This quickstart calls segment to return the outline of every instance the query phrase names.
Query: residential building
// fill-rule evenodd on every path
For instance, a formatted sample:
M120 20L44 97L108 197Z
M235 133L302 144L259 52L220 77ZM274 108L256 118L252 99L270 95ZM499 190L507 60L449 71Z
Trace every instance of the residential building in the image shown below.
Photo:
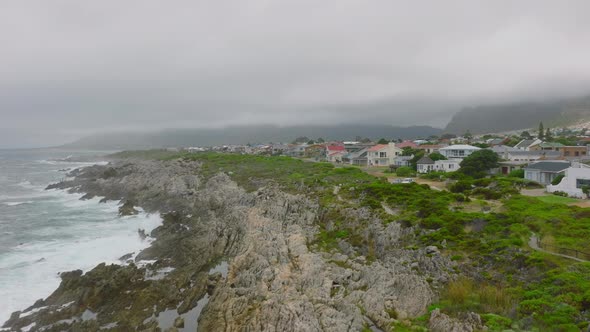
M454 172L460 169L460 165L461 161L460 159L450 159L448 160L438 160L434 162L434 171Z
M586 198L586 194L583 193L583 186L590 186L590 167L586 165L579 163L573 163L572 166L566 169L563 174L565 175L562 179L560 183L556 185L547 184L547 192L554 192L558 191L567 193L569 197Z
M371 166L387 166L392 165L394 160L396 156L401 156L402 152L403 151L392 142L388 144L379 144L372 147L367 150L368 154L367 153L368 165Z
M430 155L430 154L435 152L439 152L440 149L445 147L448 145L432 144L422 144L417 147L417 149L422 150L424 150L426 155Z
M343 158L346 154L346 152L344 151L337 151L330 153L327 157L327 161L330 162L337 163L341 163L343 162Z
M411 162L410 161L415 157L412 155L410 156L398 156L394 158L393 162L393 166L398 167L407 167L411 166Z
M563 173L571 164L569 161L560 161L556 160L554 161L542 161L530 164L525 169L525 178L529 180L535 181L541 184L546 185L550 184L558 175Z
M339 152L343 154L343 155L346 154L346 150L343 144L342 145L336 144L330 144L325 146L325 153L326 157L327 157L337 152Z
M529 150L536 151L542 150L543 151L560 151L560 149L565 146L564 145L560 143L556 142L540 142L542 143L535 144L529 147Z
M542 143L542 141L538 139L524 139L514 146L514 148L525 151L529 151L530 147Z
M452 145L439 149L439 153L440 153L448 159L457 158L463 159L471 154L476 151L481 150L481 148L469 145Z
M350 165L363 166L367 166L368 164L368 159L367 157L369 148L365 148L354 152L350 152L346 155L343 158L343 162L346 162L352 164Z
M418 146L419 145L412 141L407 140L400 143L397 143L396 146L401 149L406 148L410 148L414 149L418 147Z
M435 162L430 158L427 156L423 157L417 161L417 172L420 173L428 173L434 170L434 168Z
M531 150L532 151L519 150L514 151L507 151L502 153L498 153L499 157L504 160L509 161L523 162L528 162L540 160L555 160L561 158L561 153L557 151Z
M502 161L500 162L499 163L499 168L493 173L500 173L506 175L515 170L521 169L526 167L528 165L528 161Z
M564 146L560 148L561 156L567 158L572 158L570 157L577 158L575 157L583 158L587 157L588 153L588 147L586 146Z

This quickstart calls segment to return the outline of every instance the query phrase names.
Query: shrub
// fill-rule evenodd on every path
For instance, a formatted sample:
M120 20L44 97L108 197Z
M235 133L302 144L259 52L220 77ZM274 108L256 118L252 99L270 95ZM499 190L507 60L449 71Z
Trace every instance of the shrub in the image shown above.
M561 174L559 175L555 178L552 180L551 184L554 185L558 185L560 183L564 176L565 175Z
M520 178L524 178L525 173L524 169L518 169L511 171L508 175L508 177Z
M564 197L568 197L568 194L566 192L560 191L556 191L552 193L554 195Z
M406 177L415 176L415 172L412 168L404 166L400 167L396 170L396 175L400 177Z
M462 193L466 191L471 189L471 182L466 180L461 180L451 185L449 189L452 193Z

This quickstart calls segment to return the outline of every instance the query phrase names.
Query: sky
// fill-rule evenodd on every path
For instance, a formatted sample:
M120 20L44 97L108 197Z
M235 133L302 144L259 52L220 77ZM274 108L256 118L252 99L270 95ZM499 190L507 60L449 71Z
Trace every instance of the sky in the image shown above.
M363 123L444 126L453 113L466 106L589 94L590 76L590 1L423 0L419 1L373 0L220 0L198 1L107 0L95 1L63 0L3 0L0 17L0 147L46 146L60 144L94 133L125 130L153 130L165 128L195 128L255 124L314 124Z

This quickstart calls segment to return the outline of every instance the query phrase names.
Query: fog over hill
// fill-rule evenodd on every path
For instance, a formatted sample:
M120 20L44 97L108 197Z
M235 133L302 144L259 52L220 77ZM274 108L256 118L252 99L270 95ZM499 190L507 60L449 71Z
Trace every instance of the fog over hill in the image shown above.
M585 119L590 119L590 97L580 97L578 98L567 98L563 99L538 102L526 102L480 106L466 108L455 114L445 129L446 132L461 134L468 130L474 133L489 133L531 128L536 128L540 122L544 122L545 126L566 126Z

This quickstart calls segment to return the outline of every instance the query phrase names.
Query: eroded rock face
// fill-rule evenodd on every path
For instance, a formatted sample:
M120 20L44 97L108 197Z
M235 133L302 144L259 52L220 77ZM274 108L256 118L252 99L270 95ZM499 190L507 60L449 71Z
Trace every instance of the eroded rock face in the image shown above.
M486 331L488 329L483 325L480 315L473 313L467 313L461 318L452 318L445 314L440 312L440 309L435 309L431 314L429 325L430 330L434 332L463 332Z
M392 322L424 314L428 305L436 299L435 288L449 279L453 264L431 249L404 249L415 232L396 223L385 224L367 209L350 209L351 222L366 225L365 236L374 243L374 259L368 260L360 249L346 242L341 242L341 251L324 252L311 245L318 231L320 207L314 198L284 193L277 186L269 185L249 194L224 174L219 174L204 182L199 176L199 163L186 161L119 162L106 166L95 166L75 171L74 180L50 186L114 200L130 201L148 211L162 211L164 223L150 234L155 240L150 247L137 255L134 263L122 266L99 266L85 274L75 271L62 274L62 283L55 293L27 310L28 315L14 315L7 326L15 329L35 323L31 330L110 330L125 331L185 328L203 331L357 331L369 326L388 330ZM431 320L431 326L448 326L446 317L438 315ZM228 262L227 274L210 269L221 261ZM192 310L202 308L198 321ZM164 313L171 316L168 323L162 323ZM87 310L97 315L82 319Z

